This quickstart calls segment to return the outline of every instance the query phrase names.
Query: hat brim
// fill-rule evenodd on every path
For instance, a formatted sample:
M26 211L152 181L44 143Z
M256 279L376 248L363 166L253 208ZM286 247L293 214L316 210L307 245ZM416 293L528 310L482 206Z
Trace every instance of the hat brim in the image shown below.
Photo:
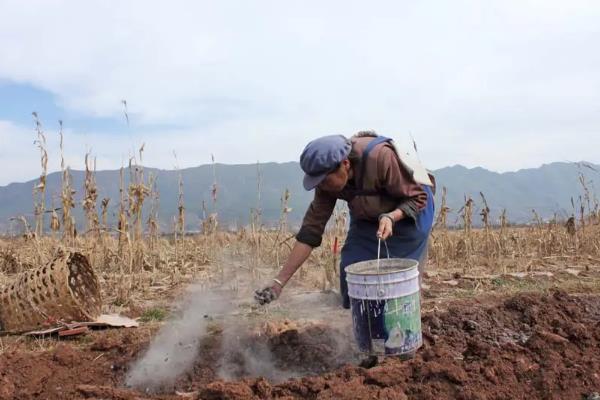
M324 174L316 176L314 176L306 174L304 175L303 184L304 188L308 191L312 190L316 187L326 178L327 174L328 173L324 173Z

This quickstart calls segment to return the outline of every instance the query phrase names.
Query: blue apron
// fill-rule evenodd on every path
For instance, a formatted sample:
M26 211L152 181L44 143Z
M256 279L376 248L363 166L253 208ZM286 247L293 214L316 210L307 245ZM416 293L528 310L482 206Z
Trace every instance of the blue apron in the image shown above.
M430 231L433 225L434 215L434 197L430 187L423 184L423 188L427 194L427 206L418 213L415 221L411 218L405 218L395 223L393 227L393 234L386 241L389 257L394 258L407 258L420 261L426 253ZM378 242L377 233L380 224L376 221L356 220L351 217L349 230L341 252L340 271L340 288L344 308L350 308L345 268L349 265L363 261L377 259ZM387 257L385 246L382 244L380 257Z

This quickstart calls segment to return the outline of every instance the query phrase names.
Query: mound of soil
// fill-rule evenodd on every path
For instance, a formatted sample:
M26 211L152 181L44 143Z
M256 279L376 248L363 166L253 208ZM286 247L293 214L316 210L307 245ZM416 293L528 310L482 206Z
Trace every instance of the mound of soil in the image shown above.
M350 364L327 374L296 379L274 385L262 379L237 382L213 382L201 389L200 398L206 399L293 398L326 399L358 398L381 399L518 399L522 398L591 399L600 391L600 377L597 373L600 363L600 297L573 297L561 291L546 295L520 295L487 305L461 301L451 306L447 312L427 314L423 318L424 346L412 360L404 362L396 358L387 358L374 368L366 369Z
M228 338L221 350L221 357L219 362L221 375L230 379L237 379L251 377L263 377L272 382L280 382L289 378L322 373L338 368L349 362L357 360L358 356L351 347L349 338L337 329L319 324L305 324L299 325L291 321L284 321L277 324L269 324L253 335Z
M216 327L201 340L198 358L192 369L182 376L172 386L147 388L146 392L171 393L175 391L193 392L202 390L210 383L220 379L230 381L243 379L260 378L271 384L282 382L291 378L309 375L316 375L339 368L348 363L358 360L359 354L353 350L347 334L332 327L316 323L301 323L285 320L284 321L270 322L249 332L247 326L228 326L226 331Z
M545 295L521 295L485 303L461 301L453 303L446 312L423 315L424 346L412 360L402 362L396 358L386 358L374 368L364 369L351 362L339 367L350 350L340 343L339 333L321 325L298 327L291 325L261 336L255 335L239 338L220 331L208 336L201 346L201 357L192 370L178 381L174 390L191 393L186 398L213 399L470 399L597 399L600 388L600 296L577 297L561 292ZM140 398L184 398L175 394L149 395L120 388L127 366L147 344L148 337L142 338L131 331L111 331L98 334L94 342L79 349L69 344L60 344L51 351L32 353L9 351L0 356L0 399L53 399L76 398L131 399ZM276 383L259 376L262 371L313 374ZM221 352L229 344L240 351L229 352L226 358ZM216 379L221 374L233 380Z

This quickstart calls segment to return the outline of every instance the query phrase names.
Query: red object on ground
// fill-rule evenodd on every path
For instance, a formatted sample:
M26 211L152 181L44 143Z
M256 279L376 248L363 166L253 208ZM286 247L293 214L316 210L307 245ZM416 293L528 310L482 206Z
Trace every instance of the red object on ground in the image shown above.
M70 329L62 330L58 332L59 337L70 336L78 335L81 334L85 333L89 331L89 328L86 326L81 326L76 328Z

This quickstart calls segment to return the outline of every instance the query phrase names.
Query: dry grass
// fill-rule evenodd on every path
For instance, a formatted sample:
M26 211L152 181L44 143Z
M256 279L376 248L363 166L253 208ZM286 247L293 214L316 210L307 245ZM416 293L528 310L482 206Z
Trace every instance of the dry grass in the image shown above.
M216 231L209 234L188 235L179 237L153 236L148 234L131 245L123 247L117 235L104 235L101 241L91 236L79 236L66 243L63 239L51 236L10 238L0 239L0 285L9 281L14 275L51 259L59 248L68 247L81 251L89 258L98 273L107 307L112 305L121 306L157 295L162 291L193 281L218 282L222 279L222 266L233 259L246 261L239 264L245 272L255 270L254 276L257 285L272 274L289 252L293 236L280 229L260 231L258 240L244 230L234 233ZM565 226L555 223L525 227L497 229L446 230L435 229L430 244L430 261L437 272L456 271L469 276L483 276L523 272L542 271L557 265L593 264L600 265L600 226L592 223L572 235ZM338 255L344 238L345 214L338 213L320 248L310 258L307 264L293 280L316 289L331 289L338 285ZM337 239L338 253L333 251ZM465 246L466 241L470 243L468 253Z
M61 247L77 250L88 256L101 280L107 307L121 306L183 283L200 280L208 282L223 278L223 263L233 257L244 260L241 267L251 272L250 276L257 282L272 274L284 261L292 247L293 233L288 229L289 199L293 194L286 189L281 197L281 211L277 229L265 229L262 219L261 204L262 174L257 164L257 205L250 211L251 225L234 233L219 231L217 169L213 156L213 180L210 211L203 202L202 233L192 236L185 233L184 181L179 174L178 208L173 210L174 220L172 235L162 236L158 232L157 214L159 197L154 176L146 179L142 166L143 146L139 149L139 161L132 158L129 164L131 176L129 186L125 188L124 171L122 167L117 226L107 226L107 209L111 199L101 199L99 215L95 168L88 153L85 158L85 179L83 204L75 204L69 169L65 164L63 154L62 123L60 148L62 177L61 203L62 221L53 206L50 219L44 222L43 215L46 210L43 194L48 157L40 122L34 114L38 131L38 146L41 152L42 174L34 192L35 230L31 230L26 219L18 216L13 218L23 223L23 236L0 239L0 285L9 281L16 274L50 260ZM549 264L576 262L583 260L600 265L600 215L598 201L588 188L590 184L582 177L580 181L583 194L573 201L573 214L565 223L557 220L543 222L533 210L533 222L527 227L509 227L506 210L501 213L498 227L490 224L490 208L485 197L481 192L481 228L473 228L475 201L467 196L459 213L462 222L460 227L452 229L447 226L449 209L446 205L446 189L442 188L443 197L430 242L429 260L438 271L459 271L463 274L501 274L542 269ZM295 280L325 290L337 287L339 276L339 251L345 238L348 215L341 209L336 209L322 245L308 260L309 267L302 268ZM81 206L87 219L87 231L78 235L71 211L75 206ZM145 205L150 210L145 226L141 216Z

